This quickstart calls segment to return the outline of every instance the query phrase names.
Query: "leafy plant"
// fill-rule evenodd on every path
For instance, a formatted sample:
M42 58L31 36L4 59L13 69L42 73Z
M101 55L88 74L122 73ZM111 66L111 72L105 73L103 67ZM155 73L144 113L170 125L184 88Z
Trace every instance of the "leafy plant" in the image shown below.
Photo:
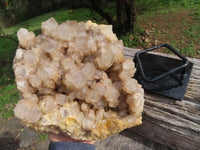
M39 136L39 140L42 141L46 141L48 137L46 133L41 133Z

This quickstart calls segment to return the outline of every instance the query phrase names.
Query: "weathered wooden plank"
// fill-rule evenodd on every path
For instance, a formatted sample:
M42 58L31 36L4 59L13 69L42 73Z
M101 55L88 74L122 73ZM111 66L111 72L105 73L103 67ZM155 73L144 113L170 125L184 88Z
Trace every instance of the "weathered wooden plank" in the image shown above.
M180 101L173 100L162 96L151 93L145 92L145 102L143 118L143 124L139 126L129 129L131 133L140 135L162 144L170 147L174 149L188 150L189 149L195 150L200 149L200 60L193 58L187 58L194 64L187 90L185 95L184 100ZM138 50L139 49L135 49L125 48L124 55L127 57L133 57ZM162 54L159 53L159 55L163 55L167 57L175 57L174 55Z
M128 131L130 130L126 130L120 133L121 134L116 134L109 137L104 140L100 141L98 141L95 143L96 147L95 150L171 150L170 148L158 143L152 141L141 136L134 134Z

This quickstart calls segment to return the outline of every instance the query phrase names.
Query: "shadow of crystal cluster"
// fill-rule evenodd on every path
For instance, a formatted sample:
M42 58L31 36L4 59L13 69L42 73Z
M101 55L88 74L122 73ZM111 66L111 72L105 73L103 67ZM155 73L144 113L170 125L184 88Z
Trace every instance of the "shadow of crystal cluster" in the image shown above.
M133 77L136 70L132 60L123 57L123 42L117 39L116 35L112 31L112 25L98 25L90 21L86 22L67 21L59 25L53 17L42 23L42 34L37 36L23 27L16 33L19 40L19 46L16 52L13 68L15 74L17 87L21 94L21 99L17 104L14 110L15 115L22 120L25 125L33 128L37 131L59 133L65 133L76 139L90 140L103 139L110 135L117 133L126 128L141 124L144 99L144 92L141 86Z

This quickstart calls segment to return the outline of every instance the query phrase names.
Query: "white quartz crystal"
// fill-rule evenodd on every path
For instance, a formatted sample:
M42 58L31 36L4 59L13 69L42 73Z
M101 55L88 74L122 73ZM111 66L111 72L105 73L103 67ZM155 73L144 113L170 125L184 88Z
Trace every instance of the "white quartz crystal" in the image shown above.
M55 31L57 29L58 25L58 24L54 18L49 18L51 19L46 20L48 21L42 22L42 33L47 36L51 34L51 32Z
M28 32L28 30L24 28L22 28L17 32L17 36L19 40L19 44L21 48L28 49L30 49L35 43L35 34L32 32Z
M23 120L24 124L39 131L59 133L66 133L74 138L88 140L103 139L124 129L140 124L144 101L144 91L135 79L132 78L136 70L132 59L123 58L123 42L117 39L116 35L112 31L112 25L98 25L90 21L86 22L67 21L59 25L53 17L46 21L42 22L42 34L35 36L34 32L30 32L22 27L17 33L19 44L14 61L13 66L15 74L17 87L21 94L21 99L15 107L14 112L17 117Z

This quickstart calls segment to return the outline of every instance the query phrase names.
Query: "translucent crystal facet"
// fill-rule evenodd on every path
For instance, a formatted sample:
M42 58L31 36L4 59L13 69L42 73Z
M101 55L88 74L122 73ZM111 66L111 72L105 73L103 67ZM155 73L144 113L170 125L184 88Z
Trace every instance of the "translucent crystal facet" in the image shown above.
M25 125L32 127L38 131L60 133L65 133L76 139L90 140L103 139L110 135L117 133L127 128L137 125L141 123L144 100L144 91L135 79L132 78L136 70L132 59L123 58L123 42L117 39L116 35L112 31L112 25L98 25L90 21L86 22L67 21L59 25L54 18L51 18L42 23L42 34L35 36L34 32L29 32L26 28L21 28L17 33L19 44L14 61L13 66L15 74L17 87L21 94L21 99L17 104L14 110L15 115L23 121Z

